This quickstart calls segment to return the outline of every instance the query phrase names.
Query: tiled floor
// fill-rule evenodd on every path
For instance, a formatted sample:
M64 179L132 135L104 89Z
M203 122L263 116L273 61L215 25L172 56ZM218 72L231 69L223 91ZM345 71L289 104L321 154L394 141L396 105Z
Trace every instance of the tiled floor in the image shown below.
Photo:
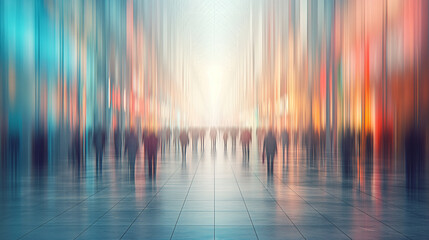
M204 239L423 239L428 238L429 212L428 189L411 191L405 187L403 168L400 160L392 160L392 167L384 170L375 158L373 167L364 166L357 161L352 176L343 174L341 160L336 156L318 157L310 162L304 151L292 149L283 163L282 158L277 158L273 175L268 175L254 144L249 161L243 161L240 150L224 152L221 145L216 153L207 148L204 152L189 152L185 162L173 148L165 154L159 156L156 176L148 174L142 158L138 159L134 178L130 179L126 159L118 162L108 152L105 156L102 177L95 174L93 158L88 158L86 168L78 170L67 160L59 161L39 177L30 170L21 170L18 182L2 182L0 209L0 239Z

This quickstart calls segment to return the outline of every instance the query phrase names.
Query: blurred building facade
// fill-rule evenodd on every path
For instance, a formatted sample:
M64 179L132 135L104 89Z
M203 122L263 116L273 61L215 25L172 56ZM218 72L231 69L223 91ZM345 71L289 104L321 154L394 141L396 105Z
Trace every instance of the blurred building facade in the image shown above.
M287 128L293 131L313 131L324 132L328 146L338 147L340 137L347 128L360 133L360 141L364 141L366 135L374 136L375 146L381 144L382 139L390 139L394 149L401 149L408 128L417 127L426 133L429 115L428 82L429 74L425 64L428 60L428 2L423 0L344 1L326 0L292 1L268 0L264 1L237 1L238 8L242 9L240 32L234 34L234 46L238 49L233 64L234 76L225 83L231 94L221 105L228 105L228 120L215 122L220 125ZM207 93L198 88L213 90L217 85L197 86L194 78L200 78L193 68L198 64L193 56L199 51L197 41L187 24L186 15L193 12L186 8L193 1L97 1L5 0L0 3L0 54L1 96L0 101L1 125L9 132L18 132L23 147L30 148L31 133L40 128L47 136L50 155L65 145L62 140L71 138L72 132L78 131L83 139L83 146L89 148L88 140L94 127L101 125L112 131L117 128L170 127L208 124L201 115L206 106L199 101L200 95ZM214 15L211 24L236 13L224 12L221 3L211 2L209 14ZM222 96L214 94L212 101L218 101ZM213 36L220 30L213 26ZM213 68L211 73L218 72L219 68Z

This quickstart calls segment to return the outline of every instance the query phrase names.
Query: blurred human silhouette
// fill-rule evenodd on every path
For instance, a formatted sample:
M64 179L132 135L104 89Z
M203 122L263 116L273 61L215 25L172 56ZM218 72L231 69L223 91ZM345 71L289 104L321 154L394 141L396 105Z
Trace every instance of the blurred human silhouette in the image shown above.
M149 132L147 128L144 128L142 131L142 137L141 140L143 144L144 142L146 137L148 136Z
M216 151L216 146L217 130L214 128L212 128L210 132L211 144L212 150L215 151Z
M241 140L243 154L243 158L249 160L249 152L250 154L249 147L251 139L251 133L250 129L243 129L241 132L240 140Z
M354 137L353 136L350 128L346 127L344 130L341 143L342 144L341 148L342 154L342 159L343 165L342 163L343 169L343 174L346 178L352 176L353 170L353 165L352 161L353 157Z
M264 139L263 144L263 150L262 155L263 159L266 155L267 163L267 172L268 174L272 174L273 172L274 158L277 152L277 142L272 129L270 129L267 133Z
M228 136L228 132L226 128L223 133L224 147L225 153L227 150L227 146Z
M405 138L405 157L406 179L406 185L409 191L410 190L418 189L425 185L423 177L424 177L425 169L424 163L425 157L425 141L424 130L416 127L411 127L407 132Z
M285 154L287 158L288 155L289 141L289 133L287 129L286 128L282 130L281 135L282 144L283 150L283 162L285 158Z
M106 134L104 129L100 126L95 129L93 137L93 143L95 148L96 154L96 168L97 176L99 173L102 174L102 161L105 144L106 138Z
M319 134L320 142L320 146L321 154L324 154L326 149L326 133L325 129L321 129L323 130L320 130Z
M180 142L179 135L180 137L180 132L178 127L175 127L173 133L173 141L174 143L175 151L179 149L180 147Z
M234 128L236 127L232 128L230 132L232 144L232 150L235 151L236 149L236 142L238 134L238 128Z
M182 160L186 160L186 150L189 143L189 139L188 132L186 130L182 130L179 137L182 151Z
M311 150L310 155L311 155L311 159L314 160L318 154L319 150L320 140L319 131L316 129L312 131L311 138L310 146Z
M136 130L133 128L129 130L127 135L125 139L124 154L128 154L128 159L129 169L130 179L134 179L135 169L135 162L139 147L139 141L138 136ZM146 139L148 137L145 137L145 141Z
M116 158L119 159L121 158L122 148L122 130L118 127L117 127L114 132L114 136L115 154Z
M145 149L145 155L147 160L148 166L148 170L149 176L156 176L157 156L158 145L160 140L159 140L154 131L151 131L145 139L144 143Z
M39 127L35 129L33 136L32 148L33 162L33 169L34 173L38 176L43 176L43 173L46 166L47 160L48 144L46 131L44 127ZM19 135L15 135L18 134L12 132L10 136L12 136L9 141L10 141L11 151L13 156L18 150L19 144Z
M204 139L205 141L206 130L205 128L201 128L199 131L201 142L201 150L204 150L204 144L205 146Z

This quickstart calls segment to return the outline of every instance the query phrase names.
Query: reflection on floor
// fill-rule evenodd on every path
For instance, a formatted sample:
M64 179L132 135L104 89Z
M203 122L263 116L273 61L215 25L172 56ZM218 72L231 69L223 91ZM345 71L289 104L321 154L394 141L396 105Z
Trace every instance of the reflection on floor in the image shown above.
M79 170L67 160L61 161L45 172L21 171L16 181L7 180L2 182L0 205L0 239L195 239L401 239L426 239L429 219L428 189L412 191L406 189L403 167L394 167L401 161L394 161L388 170L380 168L381 164L375 159L371 168L356 158L351 172L345 172L339 157L316 157L313 161L306 157L305 150L290 149L283 163L281 155L276 158L273 174L267 174L265 166L260 157L256 146L252 146L249 161L242 159L241 150L224 152L221 145L216 153L207 147L205 151L194 152L190 148L186 161L182 161L180 154L172 148L159 156L156 172L149 174L141 156L136 162L135 176L131 180L126 160L116 161L109 150L104 158L102 174L96 176L94 158L88 158L86 166Z

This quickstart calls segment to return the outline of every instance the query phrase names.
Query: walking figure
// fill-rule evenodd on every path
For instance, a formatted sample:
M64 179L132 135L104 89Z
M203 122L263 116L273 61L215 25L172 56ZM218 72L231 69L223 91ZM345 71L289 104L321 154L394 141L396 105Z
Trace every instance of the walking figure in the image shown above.
M206 130L203 128L202 127L199 131L200 136L199 136L201 140L201 150L204 150L204 144L205 146L204 142L206 133Z
M214 128L212 128L210 132L211 141L212 145L212 150L216 151L216 144L217 130Z
M180 142L179 138L180 132L178 128L179 127L175 127L173 133L173 139L175 150L175 151L179 149L180 148L180 144L179 140Z
M114 133L114 137L115 153L116 158L119 159L121 158L122 146L122 132L119 127L115 129Z
M124 154L128 153L128 161L129 167L130 179L134 179L135 169L135 162L139 147L139 140L136 131L132 128L128 133L125 140Z
M241 141L242 145L243 155L244 158L249 160L249 147L251 139L251 133L249 129L245 129L241 131Z
M287 129L286 128L281 132L281 136L283 151L283 162L285 158L285 154L287 158L288 154L289 140L289 133Z
M230 132L232 143L232 150L235 151L236 147L236 141L238 134L238 129L236 128L232 128Z
M267 172L268 174L272 174L273 172L274 156L276 155L277 151L277 143L276 139L272 130L270 129L264 139L263 145L263 149L262 158L264 159L265 155L267 159Z
M96 152L96 172L98 176L99 173L102 174L102 161L105 143L106 138L106 134L104 130L100 127L99 127L94 131L93 142Z
M227 145L228 135L228 131L226 130L225 129L223 134L224 146L224 150L227 151Z
M188 132L186 130L182 130L179 137L182 150L182 160L186 160L186 150L189 143L189 139Z
M156 176L157 156L157 152L158 148L159 140L155 133L156 132L151 131L145 139L144 144L145 150L145 154L148 164L148 168L149 176Z

